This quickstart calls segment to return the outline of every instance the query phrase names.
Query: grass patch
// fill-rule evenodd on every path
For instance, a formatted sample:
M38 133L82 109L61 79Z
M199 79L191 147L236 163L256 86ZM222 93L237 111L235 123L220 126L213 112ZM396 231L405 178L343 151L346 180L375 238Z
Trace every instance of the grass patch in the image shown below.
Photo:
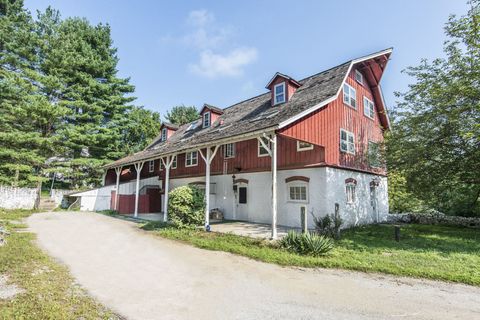
M288 266L337 268L367 272L378 272L396 275L417 277L456 282L480 286L480 234L479 230L449 226L415 225L408 225L402 226L401 241L397 243L394 239L394 227L390 225L374 225L355 228L344 232L341 240L335 241L335 247L328 255L319 257L299 255L280 248L277 243L228 234L208 233L198 230L181 230L161 225L156 228L151 226L146 228L165 238L182 241L203 249L223 251L241 255L261 261Z
M34 243L35 235L28 232L19 232L26 225L18 222L30 215L33 211L21 210L10 210L6 211L0 209L0 225L4 226L11 234L7 238L7 245L0 247L0 274L7 275L9 281L24 290L12 299L8 300L0 300L0 319L118 319L118 317L87 295L84 290L75 284L67 269L42 252Z

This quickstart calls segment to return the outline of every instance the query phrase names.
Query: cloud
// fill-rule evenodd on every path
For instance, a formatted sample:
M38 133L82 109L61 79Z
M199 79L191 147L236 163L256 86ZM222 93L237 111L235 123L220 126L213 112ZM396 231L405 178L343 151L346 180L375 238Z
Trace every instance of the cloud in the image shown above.
M186 19L187 31L185 34L176 37L169 35L162 37L159 41L174 43L179 43L191 48L198 56L198 62L188 64L188 70L197 75L208 78L227 77L236 77L242 75L246 66L252 63L257 59L258 55L257 48L232 44L232 39L234 36L234 28L230 26L219 25L213 13L205 9L194 10L189 12Z
M237 48L232 50L225 55L217 54L209 50L202 51L200 55L200 60L198 63L189 65L190 72L209 78L226 77L235 77L243 74L243 67L250 64L256 60L258 55L256 48L241 47L243 48Z
M196 27L203 27L210 23L214 22L215 18L213 14L204 9L200 9L202 10L194 10L189 13L187 20L187 22Z

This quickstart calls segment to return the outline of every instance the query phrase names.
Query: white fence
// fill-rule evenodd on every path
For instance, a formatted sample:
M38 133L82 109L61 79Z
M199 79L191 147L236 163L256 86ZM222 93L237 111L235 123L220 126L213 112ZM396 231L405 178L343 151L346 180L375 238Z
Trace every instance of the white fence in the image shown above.
M35 201L37 197L37 188L22 188L6 186L0 186L0 208L7 209L34 209ZM57 206L61 204L63 196L68 190L53 190L52 198L54 199Z

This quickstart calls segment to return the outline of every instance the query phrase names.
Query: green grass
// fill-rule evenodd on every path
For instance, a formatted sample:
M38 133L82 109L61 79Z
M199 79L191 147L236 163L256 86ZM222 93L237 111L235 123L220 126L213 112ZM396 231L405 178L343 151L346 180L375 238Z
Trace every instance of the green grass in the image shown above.
M32 211L19 210L5 211L0 209L0 226L4 226L11 233L7 238L7 245L0 247L0 275L8 275L8 283L16 285L24 291L10 300L0 300L0 319L116 319L119 318L87 295L84 290L74 283L67 269L42 252L34 243L35 235L28 232L21 232L25 225L19 221L30 215Z
M480 286L480 230L447 226L419 225L406 225L401 227L401 241L397 243L394 239L394 227L390 225L374 225L356 228L345 231L342 235L341 240L335 242L335 247L329 255L320 257L304 256L289 252L278 247L278 244L263 240L255 239L228 234L207 233L199 230L181 230L170 228L164 228L162 224L156 228L150 224L145 224L144 229L151 230L160 236L170 239L179 240L204 249L224 251L245 256L256 260L288 266L338 268L368 272L378 272L396 275L416 277L457 282Z

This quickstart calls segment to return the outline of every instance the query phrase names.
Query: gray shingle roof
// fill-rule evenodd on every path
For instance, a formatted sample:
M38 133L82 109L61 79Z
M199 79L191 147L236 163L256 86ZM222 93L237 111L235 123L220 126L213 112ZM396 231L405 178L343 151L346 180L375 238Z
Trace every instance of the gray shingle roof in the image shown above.
M223 115L209 128L202 129L201 119L196 121L197 125L195 129L189 130L191 124L182 125L166 142L161 142L158 138L152 143L145 150L121 159L107 165L106 168L129 164L133 162L151 158L174 152L180 152L221 139L233 137L265 129L274 128L279 124L320 103L336 95L348 71L351 60L335 67L298 81L301 85L288 102L271 107L270 99L272 95L268 92L233 105L223 110Z

